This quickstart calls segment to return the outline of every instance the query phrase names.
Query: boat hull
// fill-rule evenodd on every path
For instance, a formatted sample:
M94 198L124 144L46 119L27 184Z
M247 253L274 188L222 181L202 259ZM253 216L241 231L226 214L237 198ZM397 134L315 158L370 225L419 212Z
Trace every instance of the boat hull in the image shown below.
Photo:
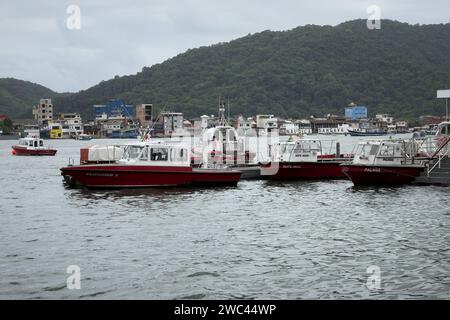
M344 162L338 161L319 161L317 162L285 162L275 163L269 166L276 168L278 164L278 170L275 169L275 174L265 174L267 166L261 170L264 177L270 180L303 180L326 179L344 179L347 177L342 173L341 164Z
M28 149L27 147L19 146L12 146L13 151L14 155L23 156L53 156L56 154L57 150L53 149Z
M240 179L241 171L200 169L194 169L190 167L170 167L148 166L110 165L81 165L79 166L70 166L61 169L61 173L67 182L72 186L80 185L90 188L128 188L151 187L170 187L193 186L236 186Z
M388 134L387 132L360 132L356 131L348 130L348 134L351 136L384 136Z
M343 173L352 181L355 186L374 185L399 185L412 183L415 179L423 171L423 167L415 166L377 166L355 165L343 165L342 168Z

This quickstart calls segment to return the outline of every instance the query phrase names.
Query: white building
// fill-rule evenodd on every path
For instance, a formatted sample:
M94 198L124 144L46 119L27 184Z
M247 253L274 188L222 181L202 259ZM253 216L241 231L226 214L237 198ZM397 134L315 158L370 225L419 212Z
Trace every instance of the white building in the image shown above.
M256 118L256 124L257 128L264 129L277 128L278 126L278 120L272 115L257 115Z
M397 121L396 124L396 128L397 132L401 133L406 132L408 132L408 127L409 129L408 122L406 121Z
M299 127L297 124L287 120L280 126L280 135L298 135L300 132Z
M394 120L394 118L388 114L377 114L375 118L381 122L387 123L388 124L392 124Z
M337 127L330 127L318 128L318 134L347 134L349 129L351 128L349 124L338 124Z
M299 129L299 133L304 135L307 134L312 134L312 130L311 121L307 119L299 119L301 120L297 120L296 123Z
M165 113L161 113L161 118L162 116L164 127L164 135L166 136L170 136L173 134L179 134L183 133L183 122L184 120L183 113L173 112L163 112Z
M58 120L62 125L63 136L64 138L66 132L69 136L70 137L75 135L76 136L80 134L83 134L84 130L83 129L82 120L80 114L76 113L63 113L59 115Z

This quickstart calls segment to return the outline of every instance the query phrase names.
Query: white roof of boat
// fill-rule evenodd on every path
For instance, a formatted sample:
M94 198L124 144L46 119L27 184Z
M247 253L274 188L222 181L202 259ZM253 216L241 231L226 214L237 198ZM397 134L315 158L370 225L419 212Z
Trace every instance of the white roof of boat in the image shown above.
M169 142L165 141L134 141L136 142L131 142L124 145L129 146L142 146L142 147L147 146L151 146L170 147L189 147L189 144L185 142L181 141L177 142L173 141Z
M27 137L21 138L18 140L43 140L39 137L27 136Z

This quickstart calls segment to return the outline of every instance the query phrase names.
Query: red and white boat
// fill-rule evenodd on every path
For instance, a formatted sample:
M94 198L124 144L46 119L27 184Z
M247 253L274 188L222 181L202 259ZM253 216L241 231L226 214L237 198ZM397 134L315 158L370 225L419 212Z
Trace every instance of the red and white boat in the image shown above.
M44 146L44 140L37 137L27 137L19 139L19 144L12 146L12 154L20 156L54 156L58 150Z
M80 185L90 188L124 188L147 187L192 186L236 186L241 176L240 171L225 168L221 169L195 168L191 167L191 148L185 145L163 143L165 142L140 142L125 146L123 158L114 163L104 164L70 165L61 169L61 173L70 186Z
M355 186L366 185L398 185L411 183L423 170L428 159L423 157L417 156L420 152L420 146L415 140L372 140L360 142L357 147L352 163L342 165L342 172L352 181Z
M353 155L340 155L338 146L336 154L324 154L323 151L322 141L309 139L300 139L296 141L280 143L278 146L279 154L275 151L275 156L276 160L263 165L262 171L262 175L271 180L293 180L334 179L346 178L341 169L341 164L346 163L351 161Z

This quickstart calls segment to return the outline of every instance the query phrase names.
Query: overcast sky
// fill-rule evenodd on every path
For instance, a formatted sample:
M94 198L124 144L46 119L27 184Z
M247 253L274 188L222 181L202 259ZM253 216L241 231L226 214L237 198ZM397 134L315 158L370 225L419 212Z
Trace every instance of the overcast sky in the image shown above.
M38 83L60 92L81 90L118 75L133 74L141 70L143 66L149 66L163 61L190 48L222 42L265 30L285 30L306 24L335 25L345 21L360 18L367 19L366 7L375 4L381 8L381 18L393 19L414 24L447 23L450 19L450 0L312 0L278 0L274 1L258 0L151 0L144 1L94 0L79 1L51 0L28 1L24 0L0 0L0 77L13 77ZM80 10L80 29L68 29L67 22L71 28L77 27L74 11L67 12L69 5L77 5Z

